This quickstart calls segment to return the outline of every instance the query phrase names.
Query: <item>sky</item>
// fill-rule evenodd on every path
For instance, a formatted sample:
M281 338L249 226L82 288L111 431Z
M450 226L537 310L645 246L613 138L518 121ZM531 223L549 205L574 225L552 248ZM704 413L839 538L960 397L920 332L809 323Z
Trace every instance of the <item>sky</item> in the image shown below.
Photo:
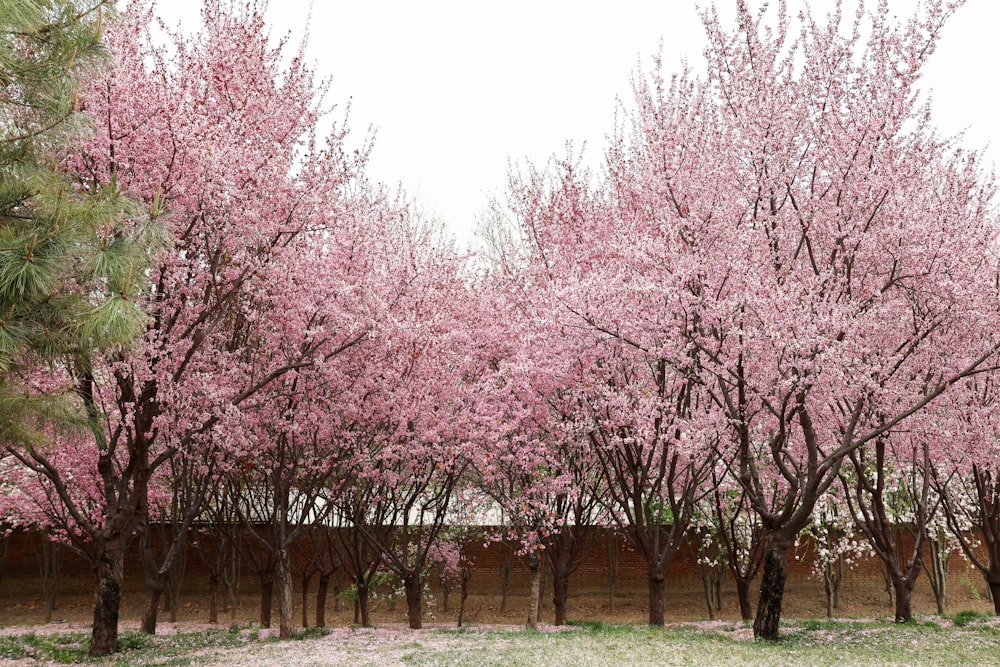
M462 245L473 241L476 224L486 214L491 196L502 199L510 168L566 155L567 141L591 166L597 166L621 104L629 108L631 79L637 71L650 71L653 56L661 52L666 73L678 71L686 60L698 70L706 38L693 0L621 0L598 2L564 0L272 0L266 12L275 39L288 34L296 45L308 27L308 56L319 74L332 80L328 102L350 106L349 127L358 146L370 127L377 137L368 172L373 180L404 188L425 214L439 217ZM964 145L977 149L991 143L987 160L1000 163L1000 89L995 68L1000 64L1000 42L994 33L1000 24L1000 1L968 0L945 27L942 39L925 72L922 88L932 94L935 124L947 135L965 132ZM158 13L168 24L196 30L202 0L160 0ZM889 0L890 12L905 18L917 8L918 0ZM721 17L732 17L735 0L717 0ZM832 0L811 0L814 15L833 7ZM804 0L789 0L792 11Z

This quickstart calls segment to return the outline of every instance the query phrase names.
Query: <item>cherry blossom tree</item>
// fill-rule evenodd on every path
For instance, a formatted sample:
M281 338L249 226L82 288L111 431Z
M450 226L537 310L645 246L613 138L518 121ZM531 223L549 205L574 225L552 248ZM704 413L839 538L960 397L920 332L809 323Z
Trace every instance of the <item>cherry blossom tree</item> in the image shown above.
M234 478L240 489L235 506L244 532L248 539L247 550L252 558L261 558L264 566L258 569L262 577L260 615L262 627L270 627L273 587L276 578L278 597L279 637L286 640L294 635L292 548L313 527L324 523L330 510L326 497L326 485L337 463L320 432L303 424L291 425L287 419L275 421L273 426L259 430L261 448L237 461ZM286 407L287 401L277 399L273 402L280 408ZM294 409L286 411L288 415L295 415ZM295 388L286 387L291 394Z
M240 547L243 537L240 530L239 514L236 507L239 491L224 478L219 478L210 486L205 498L205 510L199 517L189 544L197 556L208 576L209 599L208 610L208 622L212 624L218 623L220 610L219 597L220 583L223 588L222 609L229 608L231 617L235 622L240 565Z
M144 632L155 633L161 597L166 593L172 622L176 620L176 598L190 532L195 521L202 516L211 495L210 490L220 480L215 466L221 455L215 448L206 447L202 451L179 454L163 465L151 481L150 496L150 520L138 526L140 558L146 580L147 597L141 626ZM156 542L158 548L154 548L154 523L157 530Z
M515 248L494 245L492 262L475 287L481 298L481 309L494 315L481 321L479 339L488 342L477 349L476 382L481 401L477 410L480 454L475 459L474 485L492 500L504 522L493 538L511 544L529 572L527 627L537 627L543 564L547 562L552 575L555 625L565 623L570 578L590 551L595 539L594 526L608 523L602 505L603 495L596 460L591 454L586 432L575 420L578 404L572 389L574 380L556 350L567 350L563 336L544 319L545 310L524 295L524 276L510 270L517 261Z
M845 569L850 567L860 558L874 555L863 536L858 534L854 517L843 498L838 494L839 488L834 485L820 500L815 507L812 522L802 531L800 542L808 540L807 544L812 547L813 574L822 579L826 601L827 618L832 618L834 611L838 607Z
M254 396L287 374L322 363L364 339L370 323L366 317L333 321L359 300L338 276L356 277L366 244L355 243L356 254L318 253L317 235L347 239L359 230L359 217L345 214L353 208L352 187L367 156L367 147L352 154L344 147L345 133L337 127L324 142L315 137L322 91L299 57L286 61L283 49L270 45L260 7L251 5L240 15L208 0L203 13L205 28L195 36L174 35L172 50L159 49L145 32L151 12L143 2L130 5L122 19L109 27L107 41L115 63L110 73L95 77L79 102L102 131L68 162L88 188L113 183L133 194L167 230L172 242L148 275L151 317L141 346L108 352L99 362L74 377L85 409L103 424L94 433L99 455L90 463L100 476L101 506L95 510L78 506L67 484L79 468L55 464L50 453L35 449L25 459L50 480L64 505L93 544L99 585L90 652L98 656L115 651L124 549L134 532L149 522L149 487L155 472L181 450L195 450L210 442L221 449L241 451L241 430L252 426ZM281 305L291 321L304 324L290 355L269 355L270 365L260 365L243 343L271 344L266 335L282 335L275 327L259 333L262 323L254 319L263 301ZM323 269L305 277L297 267L310 270Z
M975 378L962 384L959 391L950 396L945 406L940 406L935 415L942 425L941 441L947 445L939 450L933 463L932 484L941 501L941 511L946 520L952 538L972 565L981 573L989 590L996 614L1000 616L1000 466L996 417L996 376Z
M100 430L95 414L81 407L75 380L92 372L95 357L118 352L140 334L147 320L142 310L143 276L158 229L140 207L112 183L80 183L74 170L62 166L80 143L91 140L93 128L81 110L81 94L88 80L107 66L100 40L110 3L74 1L37 2L29 1L6 3L0 17L0 118L0 308L4 313L0 333L0 446L27 469L4 468L23 485L3 500L24 502L11 519L40 528L77 548L86 547L77 539L84 527L59 501L56 488L39 484L34 473L47 473L49 461L59 460L61 466L72 466L76 460L94 462L94 449L79 441L81 432ZM57 489L92 510L96 487L93 475L82 473ZM53 441L72 440L80 449L54 451Z
M565 371L573 376L567 409L589 443L587 455L596 460L603 505L628 541L648 562L650 624L663 624L665 571L683 539L715 457L709 444L717 433L693 373L695 361L669 325L669 305L650 286L649 264L629 261L622 245L635 232L627 216L631 203L591 186L588 174L569 159L556 163L549 174L532 169L526 177L512 180L511 205L530 264L525 298L548 307L543 313L561 329L564 341L554 344L552 355L577 360Z
M753 608L751 596L751 584L761 569L763 554L763 532L758 515L752 509L749 496L722 464L717 464L708 481L711 491L699 504L699 523L711 534L705 538L716 545L719 557L732 577L736 588L739 611L742 619L748 621L753 619Z
M725 30L714 11L703 14L709 41L704 78L685 73L665 81L659 68L636 84L636 113L610 154L610 191L631 226L618 256L655 269L655 291L673 304L669 325L691 352L700 386L721 413L730 435L720 439L720 454L735 453L737 475L768 537L754 635L771 640L777 637L789 548L851 453L879 440L962 379L992 367L998 348L989 319L996 300L990 251L994 222L989 203L993 188L975 166L975 159L935 133L927 107L918 105L916 84L951 9L934 2L904 24L893 24L884 5L845 22L839 4L824 23L804 12L796 27L782 5L770 26L766 15L739 2L736 28Z
M688 70L667 80L660 65L635 82L635 107L607 153L606 175L595 186L568 160L549 183L534 171L511 187L536 299L549 299L564 329L590 332L596 345L578 353L594 379L586 386L595 450L609 474L609 491L622 494L616 510L635 547L649 557L651 592L674 539L641 538L639 528L663 525L665 516L683 526L692 497L707 473L705 449L729 461L759 520L766 540L754 635L773 640L778 634L789 547L809 522L816 503L836 480L848 456L887 437L961 380L993 369L997 356L993 184L976 166L976 157L935 133L928 106L918 101L918 77L954 7L933 1L905 23L893 23L885 3L846 20L839 2L823 22L807 11L795 20L781 4L769 25L768 12L739 1L735 28L728 30L712 10L702 13L708 39L703 76Z
M860 447L849 454L850 469L841 472L846 504L860 533L866 537L874 553L882 560L893 588L896 622L912 621L912 592L917 578L923 570L929 537L928 527L932 524L938 505L931 491L932 466L930 440L940 434L913 431L913 427L920 422L921 415L910 419L908 433L895 433L878 438L868 447ZM915 540L910 553L902 552L899 534L908 528Z
M481 526L464 523L461 511L452 513L452 517L432 551L432 556L438 575L439 584L442 590L442 611L446 613L450 611L449 598L456 579L459 586L459 605L456 624L459 628L463 627L470 583L475 571L475 564L470 550L476 542L482 542L484 534ZM462 504L462 493L459 491L457 501Z
M597 529L607 524L608 520L602 502L604 496L600 476L596 474L596 461L587 454L586 447L564 441L564 445L556 450L561 464L557 470L561 469L569 481L569 491L554 495L551 504L551 511L558 520L556 528L543 537L544 552L552 577L553 591L554 625L562 625L567 622L570 577L577 571L591 552L600 534Z
M372 331L372 341L357 358L356 377L349 396L343 396L335 410L342 425L339 446L343 459L341 488L330 496L355 531L377 551L384 567L400 578L404 589L410 628L422 627L422 591L432 563L431 553L445 525L453 495L470 460L471 445L467 432L474 398L464 378L469 335L465 312L468 290L461 278L458 254L439 241L440 230L401 213L398 224L386 238L387 250L378 279L387 304L385 320Z
M555 624L562 625L566 621L569 580L589 553L595 539L593 528L602 522L601 494L594 473L594 460L588 457L586 443L575 430L553 427L551 414L542 414L547 423L531 425L522 421L525 415L515 416L522 408L515 408L507 417L505 428L497 429L479 461L476 473L476 486L496 504L503 516L503 524L494 538L515 544L529 574L529 590L526 627L537 628L541 594L541 574L543 562L547 562L552 575ZM499 391L492 397L513 406L521 405L519 399L506 391Z

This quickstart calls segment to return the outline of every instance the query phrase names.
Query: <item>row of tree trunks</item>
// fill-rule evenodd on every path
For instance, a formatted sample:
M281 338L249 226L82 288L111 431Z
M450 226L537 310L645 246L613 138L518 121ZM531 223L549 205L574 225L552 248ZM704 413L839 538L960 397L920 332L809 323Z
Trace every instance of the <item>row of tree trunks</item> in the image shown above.
M762 596L758 609L758 617L765 620L773 617L773 611L768 611L787 580L787 544L783 550L779 543L773 542L765 552L765 569L770 572L761 585L771 593L770 597ZM906 620L912 616L912 596L914 579L903 576L893 577L891 573L886 576L890 586L897 620ZM543 564L540 558L536 559L537 568L532 572L532 559L528 558L527 566L531 588L529 592L529 609L535 610L528 620L536 628L540 618L543 583ZM281 569L279 560L273 571L265 570L259 574L261 587L260 620L263 627L269 627L272 614L273 582ZM665 606L659 605L665 598L665 575L651 568L648 575L650 618L665 614ZM556 625L565 623L570 578L552 574L552 585ZM115 607L114 596L121 596L121 562L117 573L111 568L99 568L102 583L100 589L107 596L105 610ZM332 570L320 576L315 609L317 626L324 627L326 623L326 608ZM155 619L157 605L165 593L166 581L164 576L163 586L154 587L147 581L147 603L143 620L151 616ZM414 594L413 585L405 586L409 622L420 624L420 596ZM825 580L828 617L833 615L843 567L838 569L836 585ZM302 625L308 628L307 599L310 578L317 572L313 569L303 574L302 597ZM358 596L359 622L370 621L370 608L368 590ZM750 598L748 582L736 580L735 586L744 588L743 595L738 595L742 616L750 616L742 603ZM459 622L461 626L470 575L462 578L462 605L459 611ZM1000 582L988 582L994 604L1000 592ZM718 610L720 600L711 597L710 603ZM46 542L50 549L62 550L58 544ZM218 619L213 605L209 615ZM110 622L111 615L103 611L106 622ZM216 576L215 586L210 588L217 592L218 580ZM57 556L47 556L46 563ZM287 575L291 576L289 559ZM335 586L337 593L342 586Z

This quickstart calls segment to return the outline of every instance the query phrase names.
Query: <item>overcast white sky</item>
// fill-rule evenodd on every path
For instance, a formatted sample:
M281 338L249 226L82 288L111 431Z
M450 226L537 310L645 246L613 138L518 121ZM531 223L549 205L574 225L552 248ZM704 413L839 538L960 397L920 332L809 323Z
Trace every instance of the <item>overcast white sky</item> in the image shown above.
M662 39L665 70L677 71L685 57L698 70L705 37L693 0L625 0L584 2L574 0L316 0L271 0L267 13L275 38L290 32L296 44L307 24L310 32L309 55L321 75L332 77L331 103L351 102L350 128L359 142L370 125L378 132L369 175L392 186L399 184L430 213L440 216L461 242L469 241L491 195L503 193L510 161L542 163L553 154L563 155L567 140L586 148L587 161L595 164L613 127L617 97L629 102L630 77L639 65L647 71ZM970 0L952 19L925 75L924 88L933 91L935 121L948 134L966 129L966 144L978 147L991 142L990 160L1000 157L1000 119L996 68L1000 65L1000 1ZM196 28L202 0L160 0L159 12L168 24ZM918 0L889 0L890 11L905 17L916 8ZM722 16L732 16L735 0L717 0ZM814 14L826 12L832 0L812 0ZM793 11L802 0L789 0Z

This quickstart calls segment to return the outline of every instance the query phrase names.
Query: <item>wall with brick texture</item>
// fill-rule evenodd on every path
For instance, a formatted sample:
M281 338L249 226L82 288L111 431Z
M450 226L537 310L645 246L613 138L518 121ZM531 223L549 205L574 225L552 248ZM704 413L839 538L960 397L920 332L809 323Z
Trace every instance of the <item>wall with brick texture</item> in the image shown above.
M569 617L578 620L599 619L641 623L646 617L647 582L645 561L619 538L602 531L595 531L592 549L570 581ZM521 622L527 598L528 575L519 558L504 543L470 544L475 565L466 617L469 622ZM7 554L0 581L0 606L23 612L24 622L37 622L41 601L41 535L16 531L7 538ZM701 573L694 543L688 542L678 552L667 573L667 620L702 620L708 618ZM838 616L891 616L892 610L879 560L874 558L862 560L845 573ZM821 617L827 612L822 580L811 573L814 550L808 543L798 546L790 565L784 612L786 617ZM992 612L987 589L979 573L957 553L952 556L949 583L949 612L967 609ZM60 574L58 608L80 608L84 613L92 601L93 571L83 558L67 549ZM208 576L197 556L188 549L181 600L187 600L182 620L204 620ZM145 589L135 544L127 556L123 618L137 617L141 613ZM258 582L247 564L243 564L240 583L240 619L256 619ZM383 589L375 604L375 623L402 620L405 605ZM936 608L927 578L921 574L914 593L914 613L935 614ZM429 619L445 621L455 616L442 614L441 590L433 574L428 580ZM723 585L721 618L739 618L735 589L727 575ZM617 553L618 567L613 616L611 610L609 576L610 548ZM507 562L511 562L506 613L500 613L502 573ZM296 552L296 585L298 589L302 562L311 548L304 542ZM912 537L904 532L900 536L904 551L912 548ZM551 610L551 588L545 591L545 607ZM452 612L459 599L457 589L451 594ZM345 620L327 611L333 624ZM300 604L300 590L296 591L296 604ZM328 610L333 609L332 590ZM313 592L317 584L314 576L311 585ZM548 620L543 608L542 621ZM9 614L2 622L11 622Z

